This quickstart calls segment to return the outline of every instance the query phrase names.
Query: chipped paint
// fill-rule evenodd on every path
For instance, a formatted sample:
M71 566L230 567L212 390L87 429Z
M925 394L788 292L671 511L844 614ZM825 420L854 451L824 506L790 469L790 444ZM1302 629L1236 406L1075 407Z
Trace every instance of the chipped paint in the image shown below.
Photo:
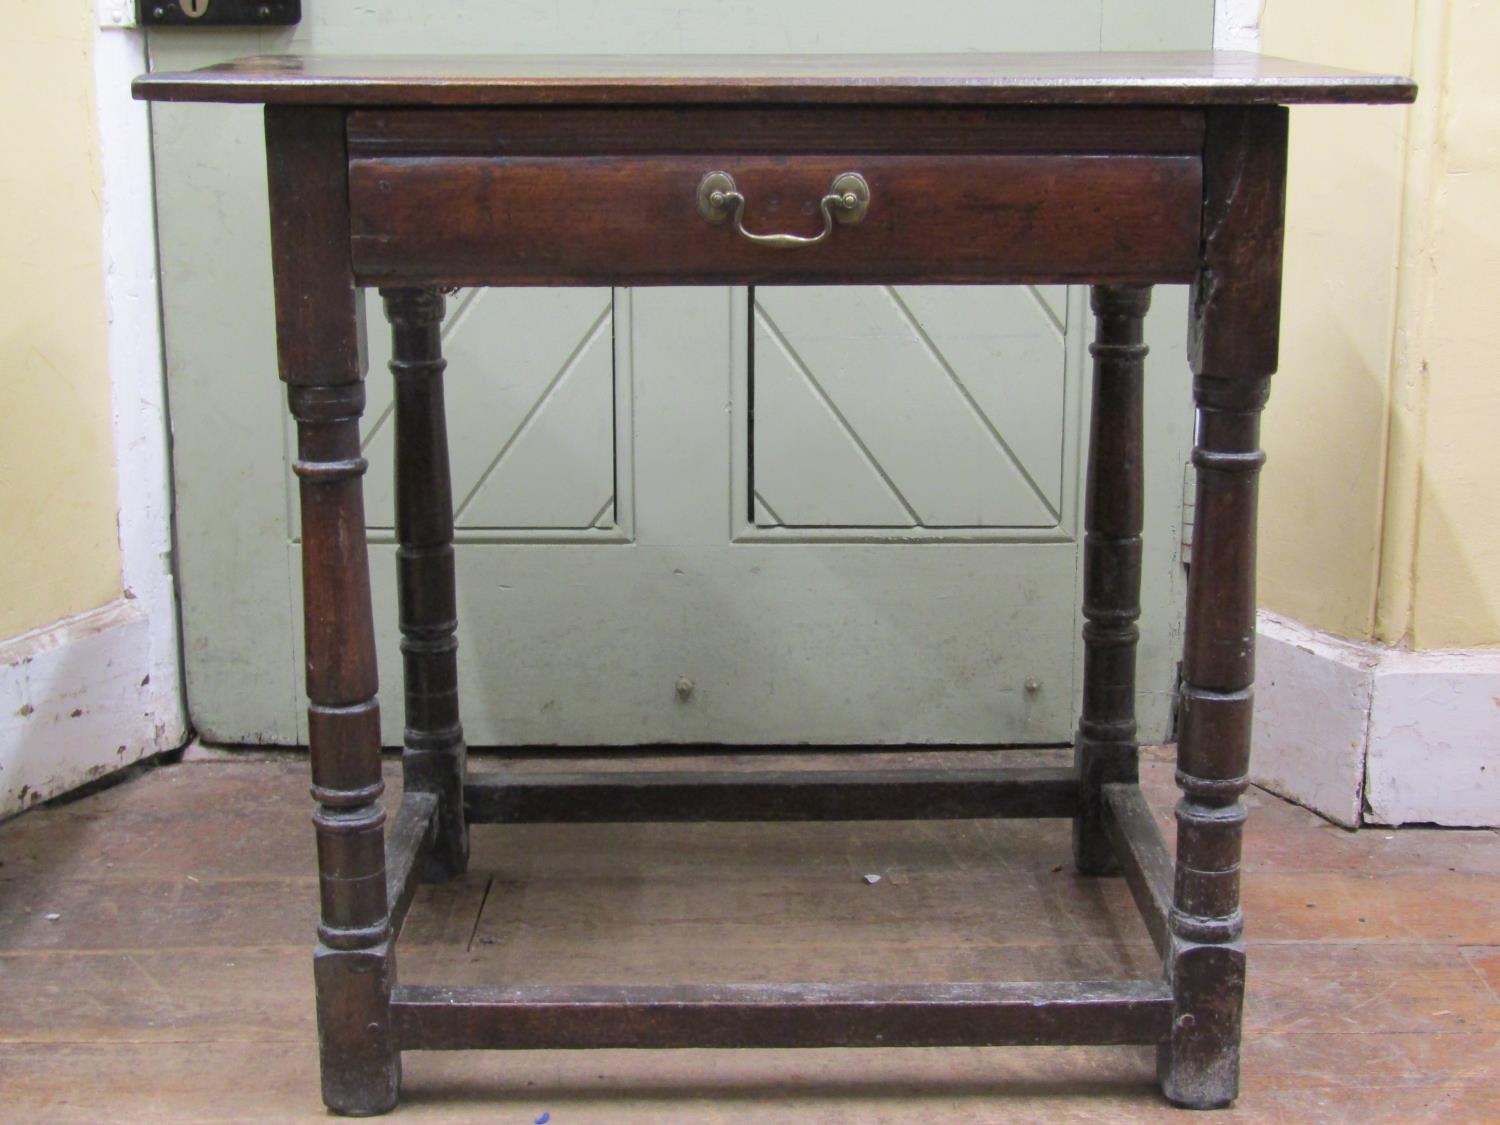
M1493 714L1500 703L1500 652L1436 650L1414 652L1345 640L1264 611L1260 614L1252 776L1262 785L1350 828L1365 824L1434 824L1456 827L1500 827L1500 727Z
M0 817L186 741L186 718L179 681L176 606L172 568L166 415L162 373L149 124L146 108L130 99L129 80L147 68L144 35L137 30L96 31L92 50L98 155L101 172L107 361L111 385L122 597L111 604L0 644ZM101 23L115 29L122 25L101 8Z
M150 624L138 601L123 600L0 645L0 817L14 813L159 752L175 748L182 740L182 724L161 713L160 699L139 684L142 655L149 652Z

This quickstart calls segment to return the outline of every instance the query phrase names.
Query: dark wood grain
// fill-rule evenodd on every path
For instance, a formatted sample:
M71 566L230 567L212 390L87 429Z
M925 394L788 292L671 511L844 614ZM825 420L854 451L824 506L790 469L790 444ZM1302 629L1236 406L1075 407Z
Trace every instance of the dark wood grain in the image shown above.
M396 814L391 820L386 841L387 863L387 900L389 904L392 939L399 938L407 912L415 895L436 836L439 807L437 795L429 792L407 790L403 794Z
M1165 956L1170 944L1168 922L1173 886L1173 863L1139 785L1132 783L1111 783L1103 786L1104 824L1120 867L1147 928L1159 953Z
M1212 110L1204 154L1205 195L1201 268L1194 284L1187 354L1195 372L1215 376L1245 377L1274 374L1278 364L1285 186L1289 116L1286 110Z
M359 446L359 419L365 403L362 382L325 386L295 384L289 388L290 407L298 425L298 459L294 467L300 479L307 692L322 912L315 961L324 1102L342 1112L377 1112L394 1105L399 1084L399 1055L390 1034L388 1007L395 967L386 893L377 683L361 481L365 466Z
M1151 1044L1166 1036L1171 994L1160 982L1066 981L1012 984L860 985L800 984L764 985L476 988L401 987L393 1004L402 1049L536 1049L581 1048L990 1046L1028 1044Z
M719 107L676 107L546 108L355 110L348 119L348 142L351 158L440 156L695 155L706 152L749 154L938 154L1201 155L1204 131L1202 110L1174 108L1097 108Z
M1074 865L1080 873L1090 875L1116 874L1120 866L1105 828L1102 785L1112 782L1132 782L1138 779L1135 702L1144 492L1144 319L1151 302L1150 288L1095 286L1090 297L1097 328L1090 350L1093 360L1093 391L1085 498L1083 612L1084 671L1083 698L1075 746L1080 805L1073 827Z
M1176 1103L1200 1109L1227 1105L1237 1096L1245 966L1239 868L1245 808L1240 798L1248 783L1254 668L1257 480L1264 456L1259 447L1259 419L1276 369L1287 130L1286 109L1212 111L1206 143L1203 266L1194 293L1189 336L1197 412L1195 516L1179 706L1177 857L1167 971L1176 996L1172 1036L1161 1054L1164 1093Z
M342 1113L384 1112L395 1104L399 1086L399 1058L388 1015L394 960L386 884L377 671L362 488L366 463L361 452L359 422L365 405L363 336L348 258L343 121L339 111L271 108L266 123L278 348L290 411L297 424L297 474L301 509L305 665L321 907L314 964L324 1101Z
M1200 169L1197 157L943 156L748 156L713 151L697 157L364 158L351 162L350 183L355 271L362 284L396 285L415 279L442 284L750 284L1112 280L1187 281L1195 271L1199 233ZM870 209L861 223L838 226L823 244L786 249L752 244L728 224L712 225L697 212L697 188L705 173L718 169L730 172L747 199L744 222L750 230L812 235L823 228L817 205L837 174L857 170L871 185Z
M270 198L272 272L277 324L277 351L281 378L288 383L329 384L360 380L367 369L362 303L355 288L350 262L347 198L348 170L344 134L345 113L337 109L291 109L269 105L265 112L268 193Z
M512 773L471 778L464 789L469 818L475 823L572 823L938 819L1002 817L1072 817L1077 806L1077 781L1070 769L1039 767L984 770L897 769L882 771L762 771L607 773Z
M819 55L630 55L427 57L258 56L189 72L145 75L133 87L138 98L170 100L377 106L429 105L862 104L936 105L1097 104L1142 105L1229 105L1343 102L1410 102L1416 87L1403 77L1368 75L1243 52L1009 53L966 52L957 54Z
M453 510L443 384L441 333L445 302L441 293L430 289L382 290L386 316L392 328L392 356L389 365L394 381L395 466L394 477L398 594L405 703L403 774L406 789L435 794L439 803L438 828L426 871L428 879L443 880L466 870L470 845L461 802L467 750L460 718L457 655L457 611L453 537Z

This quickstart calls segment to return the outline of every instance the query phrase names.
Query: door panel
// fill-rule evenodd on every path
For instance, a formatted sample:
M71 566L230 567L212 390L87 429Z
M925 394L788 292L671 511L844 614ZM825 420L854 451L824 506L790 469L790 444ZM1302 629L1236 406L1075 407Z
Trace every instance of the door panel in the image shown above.
M1086 294L1076 289L874 287L800 290L690 289L461 292L450 299L444 342L458 522L459 630L465 724L473 744L707 742L1060 742L1071 738L1078 687L1079 482L1086 422ZM210 741L302 742L298 532L282 389L275 378L260 113L254 107L155 105L153 124L188 702L196 727ZM152 67L177 70L249 53L1022 50L1208 46L1213 12L1209 0L1105 1L935 0L916 18L901 0L865 0L855 21L842 9L783 0L734 7L711 0L638 0L600 17L596 0L453 0L438 6L319 0L297 30L151 30ZM1162 734L1180 640L1182 573L1178 558L1182 466L1190 440L1182 291L1161 289L1147 332L1154 349L1148 382L1147 529L1140 685L1143 734ZM386 741L400 742L400 665L395 613L385 329L371 294L367 488Z
M616 403L611 290L488 289L462 291L451 299L443 330L456 529L465 533L527 529L608 530L615 527ZM365 457L382 471L370 473L366 486L367 521L372 532L393 530L393 486L394 428L391 380L383 375L391 352L378 296L372 294L366 316L371 325L369 399L364 426Z
M1074 542L1066 540L1009 551L987 543L798 542L784 539L732 540L726 517L733 449L745 436L727 412L739 366L722 344L743 332L749 302L746 290L637 289L616 302L635 385L634 542L604 545L495 542L469 544L458 552L461 671L466 728L500 731L514 744L678 742L923 742L937 729L955 741L986 742L1001 728L1015 741L1048 741L1072 725L1073 650L1055 636L1056 622L1074 619ZM393 547L372 554L379 636L395 636ZM381 663L381 692L387 700L400 698L399 662ZM675 686L683 676L694 683L690 698L680 699ZM1024 690L1028 676L1045 685L1038 693ZM682 418L716 421L683 427Z
M1066 328L1032 287L937 287L903 286L806 290L757 288L753 361L754 488L757 527L1056 528L1060 517L1067 380Z

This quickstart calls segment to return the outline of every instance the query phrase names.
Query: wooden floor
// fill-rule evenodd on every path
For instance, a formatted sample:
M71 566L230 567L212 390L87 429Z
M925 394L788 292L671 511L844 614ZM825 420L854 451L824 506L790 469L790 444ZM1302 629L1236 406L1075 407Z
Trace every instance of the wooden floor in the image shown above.
M305 760L294 754L184 762L66 805L34 810L0 827L0 1120L22 1122L325 1121L317 1090L309 960L316 899ZM476 828L472 875L420 894L402 940L400 972L406 983L1022 979L1152 975L1150 947L1121 882L1082 880L1070 873L1066 822L941 822L896 824L507 827ZM1500 842L1495 832L1338 830L1298 807L1252 790L1245 891L1251 963L1242 1100L1223 1122L1497 1122L1500 1117ZM1127 1122L1181 1119L1156 1098L1151 1051L1135 1048L406 1054L402 1120L493 1123L780 1122L839 1123ZM1171 761L1151 753L1144 783L1165 829L1170 829Z

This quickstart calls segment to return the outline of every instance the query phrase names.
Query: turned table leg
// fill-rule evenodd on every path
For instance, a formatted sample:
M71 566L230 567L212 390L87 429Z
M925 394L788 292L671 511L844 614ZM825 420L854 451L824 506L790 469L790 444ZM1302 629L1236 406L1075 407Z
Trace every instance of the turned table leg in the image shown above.
M321 896L321 919L315 967L325 1100L334 1110L357 1113L393 1106L399 1081L399 1056L392 1041L389 1011L394 962L386 889L379 710L363 506L358 422L364 403L363 383L332 386L289 388L289 401L298 425L298 459L294 467L299 478L303 531L302 546L310 741Z
M430 880L441 880L466 870L469 846L463 806L466 748L459 714L452 498L442 378L445 367L440 335L445 303L441 292L428 289L383 289L384 308L392 329L391 371L395 382L396 463L395 480L399 606L405 692L404 783L406 790L434 793L439 800L438 828L425 875Z
M1090 305L1096 317L1093 394L1086 492L1083 613L1084 667L1083 701L1074 754L1080 782L1080 811L1072 823L1076 870L1085 875L1114 874L1119 868L1103 822L1103 784L1138 780L1135 708L1136 650L1139 632L1143 490L1143 370L1147 347L1143 342L1143 322L1151 300L1150 287L1094 286Z
M1197 410L1195 519L1180 697L1177 781L1184 794L1177 807L1177 859L1166 972L1174 994L1173 1023L1160 1059L1164 1094L1176 1104L1197 1108L1227 1106L1237 1095L1245 961L1239 893L1244 791L1248 783L1255 636L1256 484L1264 456L1259 447L1259 420L1277 358L1286 130L1284 108L1216 110L1209 115L1205 157L1204 258L1195 290L1189 345Z
M266 122L279 366L298 433L295 469L300 490L307 696L321 907L314 967L324 1101L337 1113L372 1114L392 1109L398 1096L401 1067L389 1010L395 969L386 881L378 687L363 498L359 422L365 403L362 323L349 260L344 113L338 110L269 107Z

